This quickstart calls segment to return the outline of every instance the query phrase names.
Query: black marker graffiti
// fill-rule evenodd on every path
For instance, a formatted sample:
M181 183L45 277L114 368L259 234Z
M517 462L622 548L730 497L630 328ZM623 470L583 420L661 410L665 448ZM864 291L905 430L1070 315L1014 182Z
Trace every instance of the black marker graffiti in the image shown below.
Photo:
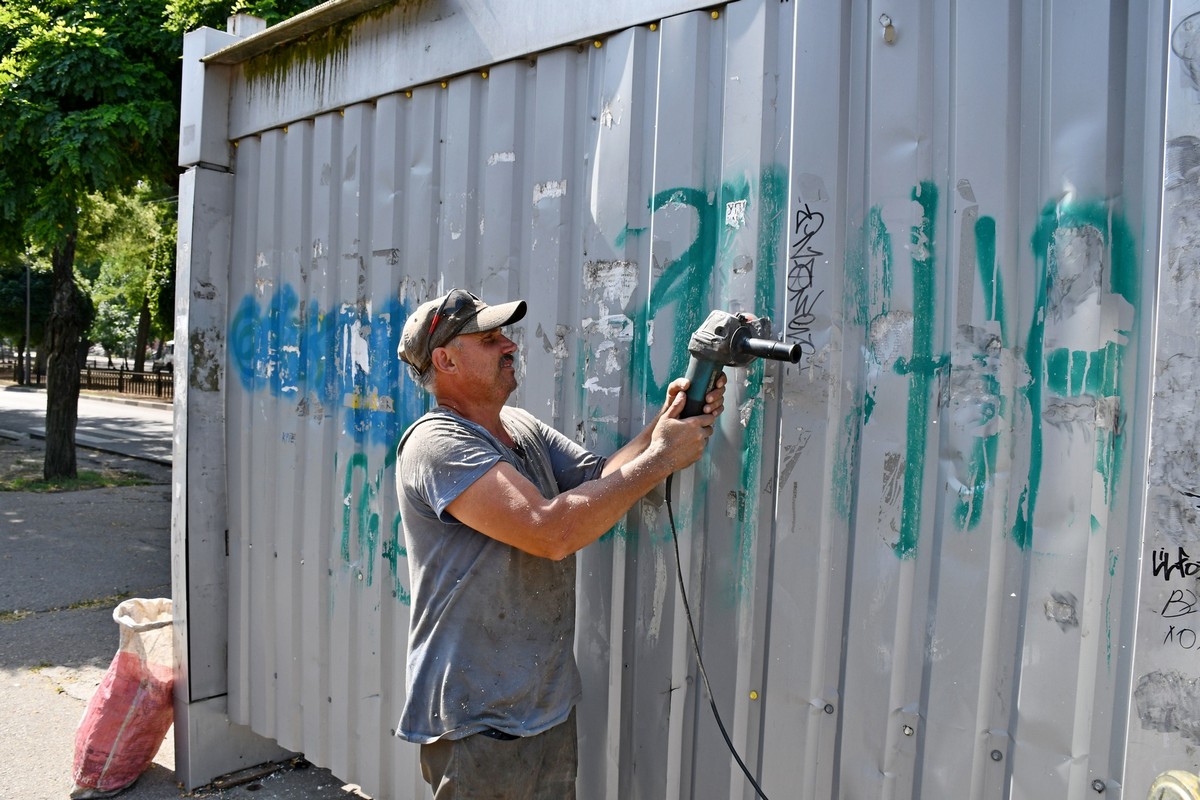
M823 290L813 293L815 260L824 254L812 247L812 241L823 225L824 217L820 212L811 211L806 203L797 210L791 247L787 289L789 312L786 336L788 341L799 344L803 353L812 354L815 350L812 334L812 328L815 322L814 306L823 294Z
M1195 591L1177 589L1172 591L1161 611L1161 617L1166 618L1177 618L1198 612L1197 604L1200 598Z
M1176 643L1181 648L1187 650L1195 649L1198 643L1197 633L1193 630L1188 628L1181 628L1177 630L1175 626L1171 625L1163 640L1163 644Z
M1200 570L1200 562L1190 558L1183 547L1178 547L1177 557L1172 562L1170 553L1163 547L1152 553L1152 574L1156 577L1162 577L1167 581L1171 580L1174 573L1178 572L1178 576L1184 578L1195 576Z

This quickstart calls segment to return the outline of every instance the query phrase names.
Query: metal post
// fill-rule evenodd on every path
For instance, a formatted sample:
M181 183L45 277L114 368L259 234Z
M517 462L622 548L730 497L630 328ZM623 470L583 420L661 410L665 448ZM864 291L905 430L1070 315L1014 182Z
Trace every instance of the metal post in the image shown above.
M25 378L24 382L27 387L30 382L30 354L31 342L30 338L31 324L31 314L30 310L31 306L31 264L29 260L26 261L27 274L26 297L26 325L24 355L24 374Z

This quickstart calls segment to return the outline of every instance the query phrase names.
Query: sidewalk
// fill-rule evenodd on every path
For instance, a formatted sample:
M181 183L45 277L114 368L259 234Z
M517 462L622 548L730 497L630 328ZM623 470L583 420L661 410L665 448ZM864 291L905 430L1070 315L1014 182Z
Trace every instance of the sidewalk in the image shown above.
M81 447L78 456L80 470L105 468L139 472L151 480L151 485L55 493L0 492L0 797L27 800L61 800L71 793L74 735L88 701L117 650L119 635L111 611L124 597L170 597L170 467ZM341 800L363 796L324 770L297 759L274 769L247 770L188 794L175 783L173 733L169 733L149 770L121 798L148 800L187 797ZM23 458L41 463L44 443L25 436L17 440L0 436L0 465L13 465Z

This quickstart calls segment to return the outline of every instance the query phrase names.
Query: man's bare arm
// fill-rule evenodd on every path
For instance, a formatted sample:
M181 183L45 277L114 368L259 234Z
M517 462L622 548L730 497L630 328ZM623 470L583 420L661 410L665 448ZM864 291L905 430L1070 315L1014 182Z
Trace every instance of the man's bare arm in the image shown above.
M536 556L558 560L568 556L599 538L622 518L637 501L674 472L700 459L717 415L707 414L679 420L685 399L682 390L671 395L671 403L650 428L648 440L637 453L628 454L598 478L547 501L537 488L506 461L497 463L446 507L457 520L484 534Z

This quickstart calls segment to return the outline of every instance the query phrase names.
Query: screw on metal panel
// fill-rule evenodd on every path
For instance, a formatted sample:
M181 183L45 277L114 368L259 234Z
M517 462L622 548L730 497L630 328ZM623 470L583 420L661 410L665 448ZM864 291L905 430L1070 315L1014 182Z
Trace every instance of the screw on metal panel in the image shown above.
M657 30L658 24L656 23L651 23L649 27L650 31L655 31Z
M593 45L594 47L598 49L602 47L602 42L599 40L594 40Z
M835 708L833 704L829 704L827 703L824 707L824 712L831 715L835 712Z
M1099 779L1094 779L1091 785L1094 791L1098 793L1103 793L1106 788L1105 782Z
M357 573L357 580L361 581L365 578L364 577L363 573L361 571Z
M886 44L892 44L895 42L896 34L895 28L889 15L885 13L880 15L879 19L879 23L883 28L883 38Z
M481 73L481 77L486 80L488 77L488 72L486 71L482 71Z
M757 691L751 690L749 694L750 699L753 701L758 699L759 695Z
M715 10L711 12L711 18L715 20L719 18L719 12Z
M1003 756L1002 752L998 750L993 750L990 755L992 760L998 762L1002 760Z
M914 728L908 725L903 725L902 731L905 736L911 736L915 733Z

